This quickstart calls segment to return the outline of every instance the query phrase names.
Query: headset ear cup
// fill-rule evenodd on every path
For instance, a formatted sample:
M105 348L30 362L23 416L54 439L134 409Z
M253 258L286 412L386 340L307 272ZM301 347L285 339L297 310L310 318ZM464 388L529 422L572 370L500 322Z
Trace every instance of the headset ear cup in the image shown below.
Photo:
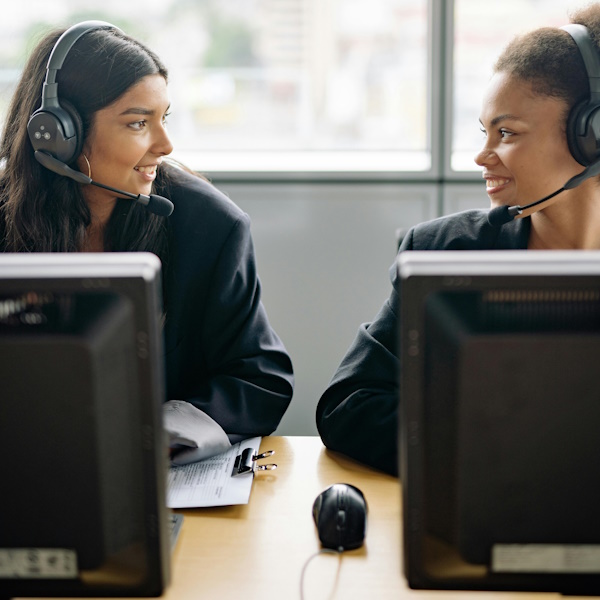
M65 102L59 106L55 106L43 109L39 109L32 114L27 125L27 132L34 151L41 151L52 156L63 163L70 164L80 155L83 144L83 127L82 120L73 106Z
M582 114L587 106L587 102L580 102L571 109L567 122L567 141L570 152L577 162L586 167L591 162L587 160L582 142L582 137L577 133L580 131Z
M72 104L65 100L61 100L61 106L68 114L72 121L76 136L75 145L72 155L68 160L64 160L65 163L70 164L74 162L81 154L83 146L83 122L78 112Z
M595 105L588 102L584 102L575 106L570 113L567 125L567 139L570 151L572 155L581 165L586 166L590 165L598 159L600 155L600 105Z

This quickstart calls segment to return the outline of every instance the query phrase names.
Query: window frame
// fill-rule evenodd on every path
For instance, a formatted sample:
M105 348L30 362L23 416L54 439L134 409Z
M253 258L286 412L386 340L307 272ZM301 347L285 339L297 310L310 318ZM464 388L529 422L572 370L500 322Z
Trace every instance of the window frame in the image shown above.
M426 112L426 146L423 153L395 150L322 150L323 159L314 157L320 153L309 150L261 152L257 151L195 150L175 148L173 156L189 166L202 172L214 181L283 182L372 182L443 183L447 181L476 181L479 173L471 171L454 171L451 166L453 121L454 37L455 0L425 0L427 37L425 42L426 60L425 84ZM402 169L403 164L412 164L416 166L408 169ZM261 164L271 164L273 168L261 168ZM311 168L316 163L322 165L319 169ZM417 168L419 164L428 166L422 169ZM245 164L249 164L248 168L239 168ZM218 166L211 171L211 164Z
M454 30L455 0L427 0L427 40L426 44L427 58L426 86L427 110L427 149L430 160L429 168L421 170L384 169L328 170L315 171L310 169L246 170L228 170L202 171L214 181L257 182L345 182L395 182L416 183L473 182L481 180L477 171L455 171L451 166L453 128ZM191 166L201 167L202 159L191 157ZM360 157L361 151L352 151L353 157ZM182 160L186 161L186 155L182 152Z
M325 168L321 169L285 168L282 157L289 163L302 164L302 155L315 154L312 150L283 152L273 151L275 168L238 170L225 168L214 170L203 166L212 161L203 159L203 155L218 154L222 157L219 162L223 162L234 153L227 151L175 151L173 155L187 165L200 171L215 182L247 182L251 183L274 182L306 183L313 182L380 182L384 183L403 182L410 183L439 182L442 169L440 159L443 154L441 147L444 137L439 129L443 119L440 114L444 101L441 92L432 84L434 80L442 81L444 77L443 66L438 62L443 55L440 33L445 29L444 20L448 5L454 5L454 0L426 0L427 37L426 44L427 59L426 82L427 116L425 161L428 154L429 167L424 169L402 169L390 160L395 156L401 161L402 154L415 154L408 151L376 150L322 151L331 162L341 162L345 156L351 159L343 161L354 165L345 169ZM386 166L380 169L374 166L378 159ZM234 165L243 162L239 158L231 161ZM370 166L364 169L360 165L366 163ZM250 156L252 162L256 156ZM269 152L261 152L266 156ZM368 161L360 160L368 157ZM247 154L252 151L242 151Z

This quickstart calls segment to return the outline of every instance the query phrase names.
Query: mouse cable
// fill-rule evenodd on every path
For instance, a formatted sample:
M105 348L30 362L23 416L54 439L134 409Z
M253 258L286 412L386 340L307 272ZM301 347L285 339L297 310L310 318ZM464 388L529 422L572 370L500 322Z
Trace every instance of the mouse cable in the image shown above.
M342 552L337 550L322 548L322 549L310 556L308 558L305 562L302 569L300 579L300 600L304 600L304 581L305 575L307 568L312 560L317 557L323 554L333 554L338 556L338 565L335 578L334 584L331 592L329 597L332 598L335 591L337 587L341 565Z

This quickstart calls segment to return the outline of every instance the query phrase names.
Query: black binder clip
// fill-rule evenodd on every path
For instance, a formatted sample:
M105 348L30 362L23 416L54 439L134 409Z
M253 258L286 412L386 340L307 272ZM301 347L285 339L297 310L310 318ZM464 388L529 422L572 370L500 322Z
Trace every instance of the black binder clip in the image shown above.
M257 461L273 455L274 451L270 450L257 455L255 454L255 450L252 448L246 448L236 457L233 468L232 476L236 476L249 473L253 473L257 471L273 470L277 468L277 464L272 463L268 464L257 464Z

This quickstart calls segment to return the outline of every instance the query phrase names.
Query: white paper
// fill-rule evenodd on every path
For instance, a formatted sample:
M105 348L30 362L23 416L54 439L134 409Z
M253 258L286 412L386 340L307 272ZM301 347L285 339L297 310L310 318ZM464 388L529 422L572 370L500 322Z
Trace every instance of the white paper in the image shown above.
M183 508L221 506L248 503L253 479L253 473L232 476L233 467L236 457L245 449L251 446L258 454L261 437L256 437L239 442L223 453L201 461L181 466L174 466L169 469L167 488L167 505L171 508Z

